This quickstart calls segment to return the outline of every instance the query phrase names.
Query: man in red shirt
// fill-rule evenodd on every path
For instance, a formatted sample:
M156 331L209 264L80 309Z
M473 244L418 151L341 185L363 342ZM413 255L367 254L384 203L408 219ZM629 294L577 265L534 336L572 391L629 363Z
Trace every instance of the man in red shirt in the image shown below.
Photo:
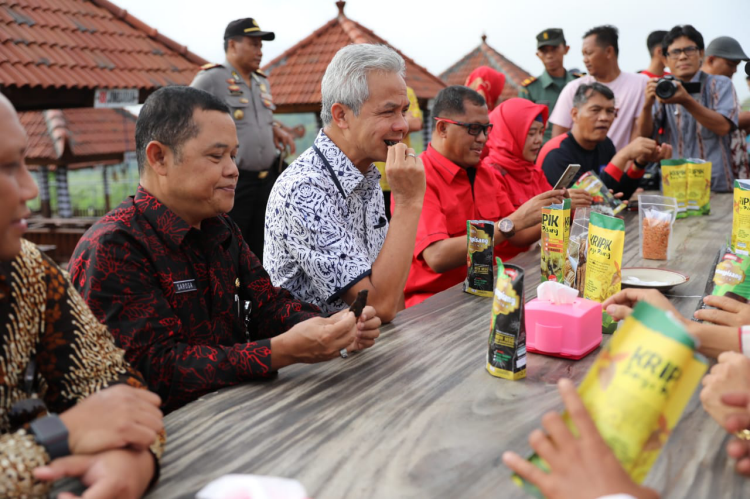
M650 78L660 78L671 73L665 71L665 64L666 60L663 54L661 45L663 40L667 33L668 32L660 29L649 34L647 41L647 46L651 59L650 63L647 69L639 71L639 73L644 74Z
M463 86L451 86L442 90L436 97L433 112L436 121L430 145L421 156L425 169L427 185L410 272L405 289L406 307L416 305L431 296L463 281L466 276L466 220L488 220L496 222L494 238L496 257L500 243L507 241L516 246L527 246L539 238L537 225L541 222L541 207L562 201L564 191L549 191L531 199L516 210L498 181L495 170L480 164L480 156L491 128L487 106L483 97L475 91Z

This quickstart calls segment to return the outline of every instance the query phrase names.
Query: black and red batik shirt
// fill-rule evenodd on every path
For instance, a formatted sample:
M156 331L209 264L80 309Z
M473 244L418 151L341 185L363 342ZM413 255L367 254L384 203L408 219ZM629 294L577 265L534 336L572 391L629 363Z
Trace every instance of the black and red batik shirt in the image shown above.
M320 314L318 307L295 299L285 290L273 287L259 261L244 242L236 225L224 215L202 221L200 230L193 228L140 186L136 194L98 221L80 240L70 263L71 280L99 320L108 326L118 345L126 351L126 359L144 375L150 389L160 395L166 412L176 409L210 391L271 374L270 338L285 332L297 323ZM247 326L241 304L250 301L249 322Z

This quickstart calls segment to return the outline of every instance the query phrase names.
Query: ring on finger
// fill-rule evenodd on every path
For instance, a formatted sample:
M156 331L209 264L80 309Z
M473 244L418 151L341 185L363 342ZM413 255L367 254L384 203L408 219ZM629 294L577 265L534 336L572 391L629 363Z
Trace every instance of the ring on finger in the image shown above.
M341 358L345 358L344 359L348 357L348 353L346 348L342 348L344 349L341 349L339 353L340 353Z
M412 153L408 153L407 156L412 157L416 159L417 156L416 155Z

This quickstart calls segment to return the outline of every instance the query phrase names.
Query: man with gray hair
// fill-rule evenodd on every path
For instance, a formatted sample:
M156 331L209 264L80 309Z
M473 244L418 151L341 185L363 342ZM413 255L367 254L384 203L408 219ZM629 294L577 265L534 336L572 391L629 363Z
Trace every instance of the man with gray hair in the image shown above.
M359 291L368 290L370 303L383 322L389 322L403 306L403 292L410 266L425 189L425 175L421 160L401 142L409 131L405 116L409 107L403 59L392 49L381 45L358 44L345 47L338 52L329 65L321 83L323 127L311 148L304 152L278 179L271 193L266 213L264 264L275 286L286 288L297 298L316 304L327 314L342 309L354 301ZM391 186L394 208L390 224L386 218L382 191L379 186L380 174L372 162L385 161L387 178Z
M537 158L537 166L541 167L551 185L555 185L569 164L581 164L576 180L585 172L592 171L601 177L603 182L616 193L621 193L625 199L630 198L637 188L648 163L671 157L672 149L669 144L660 145L650 138L638 137L618 152L608 133L616 117L615 94L609 87L597 82L579 85L574 95L572 109L570 113L573 126L569 132L552 138L541 150ZM631 167L626 166L632 161Z

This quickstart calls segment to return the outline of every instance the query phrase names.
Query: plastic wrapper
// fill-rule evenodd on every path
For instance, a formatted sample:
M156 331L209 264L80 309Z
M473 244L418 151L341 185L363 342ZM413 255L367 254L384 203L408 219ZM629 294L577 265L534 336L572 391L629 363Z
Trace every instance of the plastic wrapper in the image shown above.
M660 260L668 260L672 255L672 240L673 226L677 212L677 199L656 195L638 195L639 213L639 226L640 256L645 259Z
M582 175L572 188L585 190L592 195L594 205L598 207L598 211L606 215L611 216L616 215L625 209L627 205L615 197L600 178L593 172L589 171Z
M489 297L493 296L494 282L493 262L494 244L494 222L468 220L467 225L467 277L463 286L463 291L480 296Z
M563 203L555 204L542 208L541 239L541 282L547 281L564 282L564 265L567 252L571 220L571 199L564 199Z
M584 295L585 275L587 262L589 218L591 211L589 208L578 208L575 212L571 225L569 240L563 272L564 283L578 291L580 296Z
M588 240L587 265L583 298L602 303L608 298L620 291L622 275L621 271L625 234L625 222L621 219L596 213L592 213L590 217ZM604 310L602 316L602 333L611 334L617 328L616 321Z
M522 268L514 265L504 265L498 257L497 262L497 277L494 293L486 367L487 371L493 376L511 380L523 379L526 375L526 336L524 314L525 299L524 292L524 272Z
M737 254L744 255L750 255L750 180L734 180L733 218L731 241L731 247Z

